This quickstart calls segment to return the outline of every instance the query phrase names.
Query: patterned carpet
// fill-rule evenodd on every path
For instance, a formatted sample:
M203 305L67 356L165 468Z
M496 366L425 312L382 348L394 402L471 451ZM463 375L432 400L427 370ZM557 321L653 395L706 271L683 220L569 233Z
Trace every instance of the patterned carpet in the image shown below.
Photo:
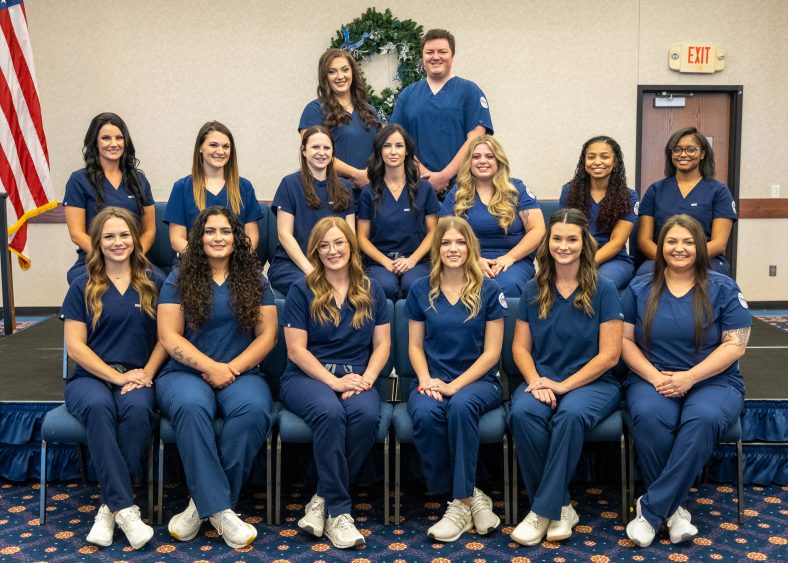
M509 561L519 563L546 561L557 563L575 561L609 562L618 561L783 561L788 553L786 526L788 519L788 487L750 487L746 488L747 510L744 525L736 524L735 488L727 485L705 484L692 494L688 506L701 535L683 546L671 546L663 530L649 549L635 548L625 536L616 511L615 486L601 487L578 484L572 490L580 520L573 537L560 544L547 542L532 548L519 547L508 539L509 526L484 538L471 532L452 544L433 543L423 532L441 514L445 505L437 500L425 499L418 485L406 486L403 513L408 518L399 526L381 526L380 486L358 488L354 495L356 523L367 538L368 546L348 552L334 549L327 541L308 537L295 526L312 491L297 485L288 491L282 527L264 525L265 494L246 494L239 507L247 521L256 525L260 534L251 548L230 550L207 522L200 535L190 543L173 542L164 526L156 528L154 539L142 550L133 552L118 529L112 547L100 549L84 541L99 501L95 486L75 482L50 485L47 526L38 526L38 485L1 483L0 488L0 558L4 561L201 561L344 561L365 562L369 561L482 562ZM183 486L166 487L165 519L185 505ZM498 514L503 513L500 491L493 491Z
M54 315L48 315L44 316L16 316L16 326L15 331L17 333L45 320L52 317ZM0 337L4 336L4 319L0 315Z
M773 310L769 311L753 311L753 316L765 322L783 330L788 332L788 311L784 310Z

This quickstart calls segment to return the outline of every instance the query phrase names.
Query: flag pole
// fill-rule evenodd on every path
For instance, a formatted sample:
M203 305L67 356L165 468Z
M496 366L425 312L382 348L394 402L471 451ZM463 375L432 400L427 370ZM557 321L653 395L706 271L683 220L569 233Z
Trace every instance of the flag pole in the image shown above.
M11 265L10 259L11 255L8 249L7 215L6 212L7 194L4 192L0 192L0 242L2 246L2 250L0 264L0 274L2 278L2 296L3 308L4 334L8 335L13 333L15 329L15 317L14 310Z

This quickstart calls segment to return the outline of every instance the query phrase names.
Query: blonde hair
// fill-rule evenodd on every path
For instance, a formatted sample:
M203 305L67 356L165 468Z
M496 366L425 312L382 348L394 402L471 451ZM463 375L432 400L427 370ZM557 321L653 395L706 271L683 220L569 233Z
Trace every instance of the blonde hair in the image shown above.
M492 197L487 205L489 213L497 218L499 226L506 232L516 217L519 192L510 182L510 169L508 159L501 145L493 136L485 135L472 139L460 165L457 177L457 187L455 198L454 214L459 217L463 216L469 208L473 207L475 198L477 194L475 180L470 171L474 149L482 144L486 144L494 155L498 163L498 169L492 180L494 189Z
M106 273L104 256L101 249L101 237L104 225L111 218L116 217L122 219L127 225L133 241L133 248L129 258L131 273L131 287L138 293L141 310L151 318L155 318L157 295L156 285L148 277L146 271L150 268L150 264L143 252L139 236L139 229L135 217L126 209L115 207L106 207L99 212L93 220L90 227L91 249L86 258L86 265L88 277L85 289L85 302L88 312L92 313L91 328L95 329L103 311L103 304L101 300L109 287L110 281Z
M466 321L475 317L481 309L481 296L483 281L483 273L479 265L480 249L478 240L468 222L461 217L447 216L439 219L434 233L430 256L432 264L429 277L430 289L429 298L430 306L435 310L434 303L440 293L441 274L443 270L443 265L440 254L442 240L448 230L454 229L465 239L467 251L467 259L464 265L464 283L459 300L470 311Z
M365 322L373 318L372 309L371 282L364 272L357 240L351 228L344 219L336 217L324 217L315 224L308 239L306 256L314 269L306 277L306 285L314 294L310 309L311 317L322 325L331 322L335 327L340 325L340 312L333 304L334 295L333 288L325 276L325 268L318 252L318 247L329 230L334 227L338 228L346 238L349 250L349 260L348 264L350 279L347 299L355 310L351 324L354 329L359 329Z
M203 159L200 148L210 132L218 132L228 137L231 146L228 161L224 167L224 177L227 194L227 199L231 209L237 216L240 212L241 206L240 182L235 143L231 132L226 126L217 121L206 122L200 129L195 144L193 156L192 171L193 193L195 203L199 211L203 211L206 206L206 187L205 174L203 166Z

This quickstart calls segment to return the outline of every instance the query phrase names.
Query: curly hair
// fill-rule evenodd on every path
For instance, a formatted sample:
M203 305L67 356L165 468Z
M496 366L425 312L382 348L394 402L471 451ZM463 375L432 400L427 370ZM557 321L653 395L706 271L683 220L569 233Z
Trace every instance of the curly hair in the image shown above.
M228 209L221 206L209 206L198 215L190 230L186 252L181 256L177 281L177 287L181 300L182 309L188 325L194 329L198 329L209 319L212 309L213 278L211 268L204 248L203 237L206 223L209 217L219 214L227 218L233 234L233 251L229 258L227 282L229 290L231 303L239 330L250 331L260 322L259 311L263 289L261 280L262 268L248 238L237 216Z
M120 130L124 140L124 150L119 162L119 166L129 192L134 196L139 215L143 215L144 199L141 183L139 177L143 173L138 167L139 161L136 157L135 148L126 124L121 117L114 113L104 112L94 117L90 123L84 139L82 151L88 178L91 184L96 189L97 195L95 203L95 210L100 211L104 206L104 191L103 182L105 175L100 161L97 143L100 130L104 125L109 124L116 126Z
M317 209L321 207L322 203L316 193L313 184L314 177L308 165L304 154L309 140L314 135L320 133L324 134L328 137L331 144L333 153L334 141L329 129L323 126L313 126L305 130L302 137L300 147L300 177L305 199L310 207ZM334 167L333 154L327 168L328 194L329 202L333 202L332 209L336 211L346 211L350 209L352 204L351 195L339 179Z
M405 146L405 156L403 161L409 206L418 219L420 212L416 204L419 180L418 167L415 161L415 146L411 138L401 126L396 124L389 124L378 131L373 144L373 151L369 158L368 171L373 200L372 206L377 214L380 210L380 206L386 186L385 181L385 173L386 167L383 161L382 152L384 146L392 135L396 133L401 133Z
M351 54L346 51L335 48L328 48L319 59L318 68L318 79L317 96L324 113L324 125L331 130L338 126L351 123L352 115L338 102L331 89L328 79L329 65L337 58L345 58L351 69L351 78L350 93L354 109L358 112L367 130L380 127L381 123L367 101L366 85L363 73L358 64Z
M601 135L587 140L583 145L574 175L568 184L570 188L567 199L567 207L580 210L586 217L590 217L590 176L586 170L586 154L591 144L601 142L607 144L613 152L615 163L609 179L605 195L600 204L600 210L596 224L598 230L602 232L611 232L617 222L631 212L630 196L626 181L626 173L622 151L619 144L613 139L607 136Z

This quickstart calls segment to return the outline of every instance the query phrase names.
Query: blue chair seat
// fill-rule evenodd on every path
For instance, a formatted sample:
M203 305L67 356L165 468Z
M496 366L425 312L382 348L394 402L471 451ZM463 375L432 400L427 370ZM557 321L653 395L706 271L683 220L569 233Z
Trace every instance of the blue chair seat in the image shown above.
M623 421L620 410L617 410L598 424L589 432L585 439L586 442L596 443L603 442L612 442L619 441L623 432Z
M87 444L87 434L86 429L81 422L68 412L65 403L46 413L41 428L41 436L43 440L53 443L62 443Z
M500 406L482 415L479 425L480 441L483 444L500 444L503 437L506 431L506 419L504 407ZM413 435L413 426L411 418L407 410L407 403L402 402L397 404L393 410L393 424L397 439L401 443L412 443Z
M742 430L741 421L738 417L735 422L728 428L719 441L721 443L736 443L742 439Z
M304 444L313 442L313 434L311 429L304 420L297 415L283 408L277 417L277 426L279 434L283 442L288 443L299 443ZM391 424L393 408L391 404L387 402L381 402L380 421L376 437L377 444L385 442Z

